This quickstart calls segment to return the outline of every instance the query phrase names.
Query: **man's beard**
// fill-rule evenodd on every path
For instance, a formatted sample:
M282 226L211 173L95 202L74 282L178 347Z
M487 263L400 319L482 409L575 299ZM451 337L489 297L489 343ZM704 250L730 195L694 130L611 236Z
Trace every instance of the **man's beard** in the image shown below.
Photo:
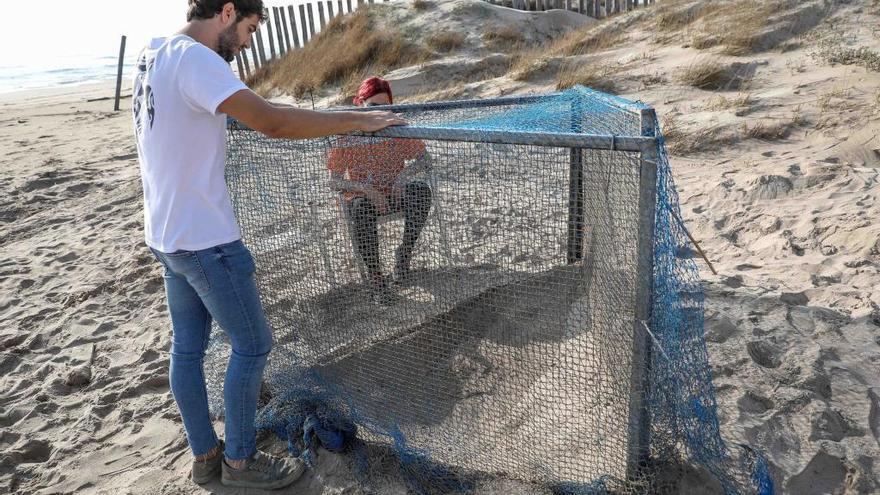
M236 25L233 25L220 33L217 52L226 62L232 62L235 58L235 56L239 49L238 38L236 30Z

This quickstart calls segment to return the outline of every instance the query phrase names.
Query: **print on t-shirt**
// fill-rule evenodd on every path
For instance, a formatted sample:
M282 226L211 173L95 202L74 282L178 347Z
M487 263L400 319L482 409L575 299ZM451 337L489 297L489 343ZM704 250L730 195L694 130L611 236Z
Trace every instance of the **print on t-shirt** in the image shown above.
M136 134L141 135L143 128L143 122L141 113L146 103L146 109L150 127L153 127L155 116L155 103L152 89L148 81L146 81L147 75L152 70L155 60L151 58L148 62L146 54L142 54L138 61L137 69L138 71L135 79L134 92L133 110L135 121Z

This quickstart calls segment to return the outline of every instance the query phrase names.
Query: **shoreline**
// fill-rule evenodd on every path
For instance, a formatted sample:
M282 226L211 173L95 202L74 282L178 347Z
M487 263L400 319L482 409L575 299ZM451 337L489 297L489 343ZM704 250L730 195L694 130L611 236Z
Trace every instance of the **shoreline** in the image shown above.
M27 89L19 90L0 94L0 113L10 107L23 106L28 107L34 105L50 105L67 102L74 103L91 103L107 99L111 100L115 97L116 79L105 80L74 85ZM121 97L123 101L131 98L131 81L124 77L122 86ZM113 109L112 102L109 106L109 112Z

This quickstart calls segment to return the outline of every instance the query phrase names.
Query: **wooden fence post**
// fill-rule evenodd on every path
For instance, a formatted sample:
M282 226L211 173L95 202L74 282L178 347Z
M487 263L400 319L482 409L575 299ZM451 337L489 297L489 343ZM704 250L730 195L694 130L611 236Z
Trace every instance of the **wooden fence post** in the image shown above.
M250 42L254 65L255 70L258 70L260 67L260 62L255 41L253 33L250 38Z
M240 54L236 54L236 59L238 70L238 72L240 79L244 80L246 77L242 60L241 54L239 53Z
M250 77L251 71L246 50L243 50L239 53L241 53L245 68L245 73L246 77Z
M267 59L266 59L264 42L263 41L263 32L261 28L258 28L255 32L257 47L259 54L260 62L262 65L266 65Z
M312 4L308 2L307 7L309 22L309 31L310 35L309 40L310 40L314 37L316 30L315 31L314 14Z
M284 35L284 40L288 51L292 51L293 47L290 37L290 31L289 33L287 18L285 10L282 7L280 10L282 27Z
M321 32L323 32L326 24L326 20L325 16L324 11L323 1L319 1L317 4L319 19L320 24Z
M279 52L282 56L287 52L287 48L285 44L283 33L283 24L281 20L281 13L279 8L276 8L274 12L276 36L279 48Z
M120 109L121 90L123 71L124 60L127 38L124 34L121 38L120 50L118 62L117 81L115 95L114 111L119 111Z
M299 5L300 23L301 21L300 30L301 28L303 47L309 41L308 32L308 26L306 20L305 9L305 5L301 4Z
M305 44L301 45L298 37L297 30L297 23L295 17L295 13L294 8L291 4L288 8L290 29L290 36L292 40L294 47L298 49L299 48ZM285 28L287 28L287 24L285 24Z
M270 55L272 59L276 58L275 42L272 18L270 17L266 23L269 41L270 49ZM277 7L273 7L273 15L276 20L277 25Z

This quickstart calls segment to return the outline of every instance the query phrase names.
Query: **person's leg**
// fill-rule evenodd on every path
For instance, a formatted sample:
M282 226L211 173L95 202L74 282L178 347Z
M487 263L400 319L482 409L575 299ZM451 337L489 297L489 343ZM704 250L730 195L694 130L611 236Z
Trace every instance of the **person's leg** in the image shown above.
M207 457L219 444L209 414L203 363L211 327L211 318L196 290L186 278L194 280L197 286L201 285L197 267L192 265L195 261L195 253L185 253L178 255L167 255L153 251L165 267L164 281L173 331L169 377L171 389L181 415L189 444L194 455L198 458Z
M406 184L403 200L403 206L405 218L403 238L400 246L395 253L395 277L399 279L405 277L409 269L412 253L426 223L430 211L432 200L432 191L426 183L419 181Z
M254 278L255 264L251 253L238 241L197 252L199 262L206 276L208 290L202 294L202 299L211 315L229 336L232 350L227 369L224 386L226 445L226 458L233 461L250 459L256 452L256 439L254 421L263 373L272 345L272 335L263 310Z
M355 198L348 204L350 219L350 230L353 238L356 255L360 257L366 267L368 279L372 282L382 277L379 255L378 224L378 212L373 202L366 198Z

